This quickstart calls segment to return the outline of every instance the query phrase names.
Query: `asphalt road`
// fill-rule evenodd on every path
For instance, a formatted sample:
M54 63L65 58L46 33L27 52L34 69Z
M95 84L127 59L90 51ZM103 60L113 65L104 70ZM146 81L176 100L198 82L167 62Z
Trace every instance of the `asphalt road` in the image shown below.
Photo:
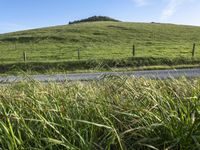
M0 83L2 84L13 83L23 81L27 81L34 80L42 82L62 82L67 80L71 81L82 80L99 80L106 76L110 76L108 75L115 76L123 76L134 77L139 78L137 77L153 78L160 79L171 78L175 78L183 76L188 77L200 77L200 68L198 69L189 69L169 70L159 70L143 71L123 72L113 72L95 73L91 73L71 74L66 74L46 75L40 75L20 76L14 76L0 77Z

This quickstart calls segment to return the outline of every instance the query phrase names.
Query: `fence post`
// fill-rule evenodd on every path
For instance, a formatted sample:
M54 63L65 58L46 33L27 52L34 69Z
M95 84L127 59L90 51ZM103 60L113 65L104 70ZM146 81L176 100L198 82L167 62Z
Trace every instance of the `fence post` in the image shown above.
M195 50L196 44L194 42L192 50L192 58L194 58L195 54Z
M15 40L14 47L15 51L17 49L17 45Z
M80 50L79 48L77 52L78 54L78 58L80 61Z
M133 45L133 47L132 52L134 58L135 55L135 45Z
M24 50L23 55L24 62L26 62L26 58L27 56L25 51Z

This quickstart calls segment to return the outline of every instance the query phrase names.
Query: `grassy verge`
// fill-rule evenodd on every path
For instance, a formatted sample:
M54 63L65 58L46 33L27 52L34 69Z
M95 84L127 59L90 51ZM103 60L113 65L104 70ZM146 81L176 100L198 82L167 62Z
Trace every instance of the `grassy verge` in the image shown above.
M158 80L134 79L111 77L101 81L69 83L61 84L42 84L37 82L16 84L0 87L0 147L3 149L78 149L84 150L103 149L160 149L200 149L200 98L199 94L200 88L200 79L195 79L191 80L183 78L179 79Z
M107 59L87 60L73 61L59 62L36 62L18 63L4 64L0 64L0 74L14 74L20 72L32 73L36 74L41 73L43 74L53 72L66 72L70 73L75 72L87 72L110 71L114 71L119 70L117 71L136 70L160 69L179 68L187 68L198 67L200 63L200 59L184 58L163 58L143 57L134 57L136 58L118 59Z

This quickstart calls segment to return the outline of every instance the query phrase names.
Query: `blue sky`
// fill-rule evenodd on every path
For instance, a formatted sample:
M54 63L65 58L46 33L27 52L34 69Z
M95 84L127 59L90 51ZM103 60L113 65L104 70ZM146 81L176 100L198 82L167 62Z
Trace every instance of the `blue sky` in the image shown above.
M196 25L200 26L200 0L0 0L0 33L3 33L29 29L36 28L66 24L71 21L88 17L95 15L100 15L109 16L123 21L136 22L160 22L181 24Z

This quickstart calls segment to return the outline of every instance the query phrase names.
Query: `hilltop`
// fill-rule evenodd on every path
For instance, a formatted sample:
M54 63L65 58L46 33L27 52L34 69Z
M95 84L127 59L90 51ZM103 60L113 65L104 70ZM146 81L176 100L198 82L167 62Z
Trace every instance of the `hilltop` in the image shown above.
M70 24L74 24L86 22L93 22L104 21L108 21L119 22L121 21L105 16L94 16L84 19L78 20L71 22L68 23Z

